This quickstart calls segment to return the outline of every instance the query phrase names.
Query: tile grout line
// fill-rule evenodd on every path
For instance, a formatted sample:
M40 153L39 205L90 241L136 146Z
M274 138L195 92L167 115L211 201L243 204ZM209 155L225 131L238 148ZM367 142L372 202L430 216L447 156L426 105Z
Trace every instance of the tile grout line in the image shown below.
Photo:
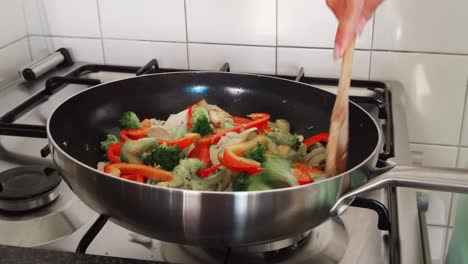
M462 110L462 117L460 127L460 131L458 141L458 146L459 146L457 154L457 164L458 162L460 146L462 145L461 139L462 140L464 121L466 108L468 93L468 76L467 78L465 88L465 93L464 102Z
M189 49L188 31L188 27L187 12L186 0L184 0L184 10L185 26L186 44L186 49L187 69L190 69Z
M413 144L429 146L433 146L448 147L453 147L457 148L461 146L457 145L443 144L433 144L431 143L417 142L412 141L408 143Z
M275 9L276 14L275 29L275 73L277 76L278 72L278 1L280 0L276 0L275 3L276 7L275 5L276 11Z
M0 50L4 49L21 41L29 37L27 36L29 35L26 35L17 39L2 46L0 46Z
M372 20L372 34L371 43L369 59L368 79L369 81L371 78L371 70L372 64L373 46L374 39L375 23L375 15L374 13Z
M101 12L99 2L99 0L96 0L96 5L98 13L98 19L100 32L100 36L102 52L103 60L104 64L108 64L106 62L105 50L104 47L104 43L103 32L101 18Z
M23 17L25 25L25 30L26 34L25 37L27 38L28 46L30 57L31 62L33 61L33 57L31 43L29 36L29 34L28 19L26 17L26 3L27 2L23 1L22 6Z
M331 47L323 47L303 46L273 45L268 45L240 43L227 43L211 42L191 41L187 42L183 41L159 40L139 39L117 38L103 38L103 40L117 40L136 41L149 42L164 43L197 44L217 45L250 47L279 48L303 49L318 50L327 50L331 51L334 49ZM365 49L357 48L356 51L388 52L399 53L408 53L412 54L433 55L468 56L468 53L462 53L440 52L419 51L401 50L369 49ZM50 37L61 38L84 39L101 39L97 37L74 36L60 35L54 35L48 34L44 35L34 34L30 34L29 37Z
M449 205L449 209L447 226L445 232L445 240L443 244L443 253L442 258L445 262L445 257L447 253L447 247L449 242L448 237L449 232L448 232L450 227L450 223L452 216L452 207L455 193L452 193Z

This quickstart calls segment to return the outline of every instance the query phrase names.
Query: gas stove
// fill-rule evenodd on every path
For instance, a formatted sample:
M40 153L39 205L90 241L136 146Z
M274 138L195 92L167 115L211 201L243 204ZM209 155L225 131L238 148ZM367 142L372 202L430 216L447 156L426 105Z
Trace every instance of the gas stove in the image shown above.
M49 153L44 126L53 109L68 97L93 85L142 74L187 70L160 68L154 59L142 67L136 67L79 63L58 70L54 70L29 82L18 83L0 92L0 176L0 234L0 245L19 246L124 258L149 260L177 263L352 263L418 263L430 261L423 206L418 206L418 194L416 190L400 188L390 188L377 191L357 199L342 217L332 218L316 228L300 236L272 243L243 248L204 248L169 243L152 239L136 234L116 225L94 212L76 197L56 173ZM409 160L409 147L405 116L400 105L401 87L398 83L362 80L352 80L351 99L366 109L381 126L384 138L379 159L392 160L400 164L407 164ZM275 76L309 84L336 93L338 79L305 77L301 68L296 76ZM229 63L220 66L220 71L229 71Z

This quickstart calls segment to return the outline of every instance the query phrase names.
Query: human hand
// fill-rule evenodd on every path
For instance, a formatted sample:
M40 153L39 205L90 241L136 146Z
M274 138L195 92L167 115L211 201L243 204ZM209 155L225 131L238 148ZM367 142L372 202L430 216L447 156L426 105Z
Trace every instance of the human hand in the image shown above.
M356 33L360 35L366 23L374 11L380 4L384 0L326 0L328 7L333 11L339 22L335 38L334 57L335 60L341 58L346 50L349 46Z

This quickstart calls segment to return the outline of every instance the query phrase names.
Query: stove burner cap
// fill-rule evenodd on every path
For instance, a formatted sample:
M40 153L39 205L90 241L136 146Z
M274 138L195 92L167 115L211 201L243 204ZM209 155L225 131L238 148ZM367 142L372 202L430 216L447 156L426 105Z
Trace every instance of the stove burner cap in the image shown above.
M14 168L0 173L0 210L11 211L25 211L34 209L45 206L55 200L58 196L58 186L61 182L61 178L55 169L45 166L36 165L32 166L26 166Z

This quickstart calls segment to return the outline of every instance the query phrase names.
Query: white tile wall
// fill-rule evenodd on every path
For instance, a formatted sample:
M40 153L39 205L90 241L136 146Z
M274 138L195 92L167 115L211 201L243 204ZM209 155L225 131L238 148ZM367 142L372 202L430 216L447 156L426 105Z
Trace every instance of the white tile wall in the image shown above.
M276 0L239 0L235 1L201 0L191 0L186 1L187 15L188 39L191 42L204 42L217 43L240 44L263 45L276 46Z
M462 124L461 138L460 145L463 146L468 147L468 108L466 105L466 104L468 101L468 100L465 99L465 105L464 118ZM468 76L467 78L467 89L468 87ZM467 92L467 96L468 98L468 94Z
M84 61L94 63L104 63L104 59L101 40L95 39L66 38L57 37L49 38L53 50L57 50L57 49L62 47L67 48L71 51L72 57L77 61Z
M275 73L275 48L271 47L259 47L224 45L202 44L189 44L189 60L191 69L210 70L218 70L225 62L229 62L231 67L231 71L238 72L248 72L271 73Z
M445 167L455 167L457 160L457 153L458 149L456 147L440 146L431 145L411 144L410 147L412 164L419 165ZM430 225L434 225L447 226L449 221L452 196L452 193L444 192L437 192L434 191L430 192L426 192L429 196L429 207L426 213L427 223Z
M158 60L159 66L169 68L181 68L186 69L188 68L187 59L187 49L186 44L180 43L166 43L142 41L112 40L104 40L104 45L106 62L110 64L128 65L132 66L137 65L144 65L150 58L154 58Z
M447 232L446 228L433 226L429 226L428 231L428 235L430 243L430 247L432 262L434 264L442 264L443 262L445 247L446 234Z
M169 1L161 0L135 0L131 1L125 0L99 0L100 15L102 28L102 33L104 38L115 38L126 39L147 40L170 41L186 41L184 4L184 0L173 0Z
M70 48L76 60L92 62L141 65L151 58L157 58L163 67L217 70L225 61L229 61L233 71L269 73L295 74L300 67L305 67L306 76L338 77L339 64L332 61L332 50L337 22L322 0L175 0L171 1L155 0L0 0L0 80L0 87L15 77L17 68L29 62L30 56L37 59L62 46ZM458 167L468 167L468 148L461 148L457 158L457 149L460 145L468 147L468 107L465 107L468 73L468 34L464 34L468 24L465 16L468 5L466 0L439 1L435 0L391 0L383 3L358 40L353 73L353 78L390 79L399 81L405 86L404 109L408 117L409 132L411 145L413 163L440 166L455 166L458 158ZM452 226L457 198L448 193L433 192L427 222L438 226L430 229L434 260L441 261L444 254L446 226ZM26 46L29 40L31 54ZM25 22L22 7L24 2Z
M468 73L468 56L387 52L372 52L370 79L390 79L400 81L405 89L404 102L408 121L410 141L420 143L454 145L458 145Z
M375 22L374 37L374 48L389 50L428 51L437 52L468 53L468 34L466 34L466 15L468 8L468 1L462 0L447 0L443 1L437 0L394 0L390 1L384 1L382 5L377 11Z
M97 4L96 0L82 0L78 1L74 0L44 0L39 3L44 9L44 15L46 24L43 28L48 32L44 32L46 35L74 37L100 37L99 18Z
M43 58L47 56L53 52L54 50L53 48L51 39L47 37L35 36L33 36L28 38L30 47L31 49L31 55L33 60L35 61Z
M461 168L468 169L468 148L464 148L462 147L460 148L459 149L459 153L457 163L457 168ZM453 199L451 207L451 212L449 222L449 227L453 227L455 224L455 219L458 206L458 202L460 194L455 193L453 196Z
M341 63L337 61L333 61L333 50L329 49L315 49L293 48L278 48L277 69L278 74L284 74L295 75L301 67L304 67L305 75L310 76L332 77L337 78L340 74ZM369 67L370 51L355 51L352 73L353 78L362 79L368 79L369 73Z
M278 45L283 46L322 47L332 48L334 44L336 28L338 24L333 14L326 5L326 2L321 0L278 0ZM367 24L362 34L357 40L356 47L364 49L370 49L372 40L372 18L371 22Z
M0 89L6 85L14 81L18 75L18 70L22 67L27 65L31 60L28 43L27 39L22 39L1 49L0 50ZM3 62L9 62L7 63L1 63Z
M1 17L0 26L0 48L5 46L27 35L22 1L16 0L2 0L0 3L0 19Z

